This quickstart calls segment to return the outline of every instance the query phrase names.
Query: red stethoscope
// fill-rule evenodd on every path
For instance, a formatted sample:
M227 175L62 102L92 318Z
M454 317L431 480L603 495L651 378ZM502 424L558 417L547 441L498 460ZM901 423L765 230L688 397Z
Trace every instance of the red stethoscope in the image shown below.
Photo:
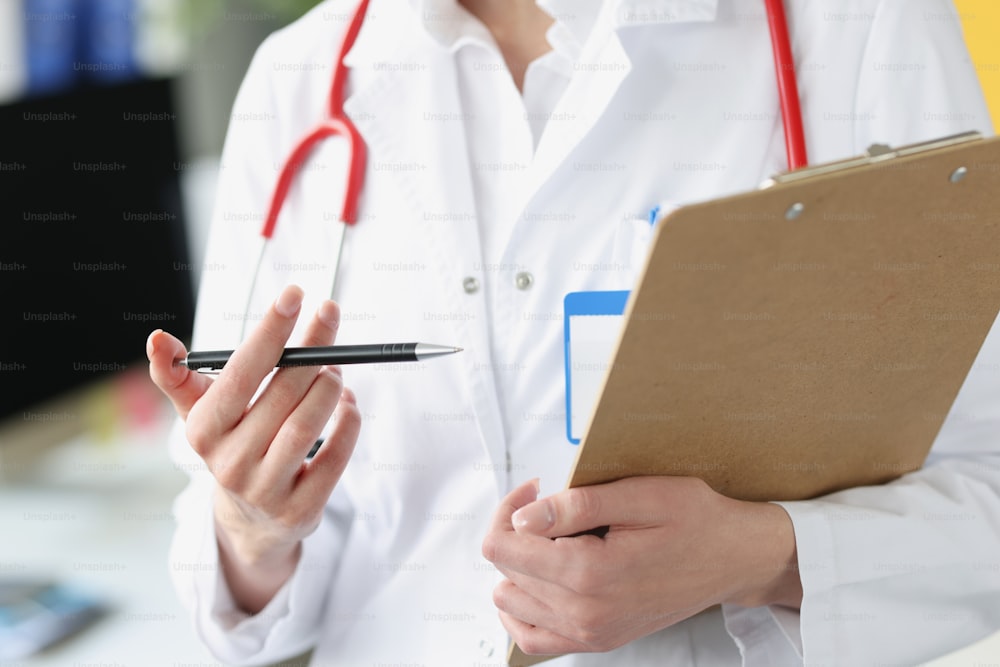
M340 219L347 226L357 222L358 206L366 165L366 148L360 133L343 111L343 94L347 71L343 60L353 46L366 14L369 0L361 0L354 14L338 54L328 101L327 118L322 121L296 145L281 169L261 233L266 240L272 236L281 210L297 171L318 143L332 136L343 136L348 142L350 155L346 187ZM791 171L807 165L807 159L802 118L787 22L782 0L765 0L778 85L788 164Z

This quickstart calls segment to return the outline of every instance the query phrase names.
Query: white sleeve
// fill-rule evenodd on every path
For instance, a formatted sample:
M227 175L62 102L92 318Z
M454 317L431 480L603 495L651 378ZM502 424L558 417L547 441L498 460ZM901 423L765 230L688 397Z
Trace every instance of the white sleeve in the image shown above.
M191 616L195 632L215 657L227 664L253 665L277 662L305 652L316 643L335 568L353 515L344 494L335 490L317 530L304 541L302 558L293 576L262 611L250 617L236 608L219 566L213 515L214 478L186 440L182 421L177 421L168 443L174 464L190 475L190 482L174 503L175 530L169 558L170 575L179 598ZM273 167L284 147L286 129L279 121L269 75L279 51L269 37L257 51L235 101L222 157L216 201L200 285L192 347L204 349L229 348L239 342L240 321L231 314L242 312L243 303L234 304L234 294L243 294L259 247L259 231L275 175Z
M958 650L1000 629L1000 324L995 324L946 419L923 469L886 485L851 489L814 500L781 503L793 521L804 594L800 612L782 608L723 607L727 629L740 647L746 667L780 664L918 664ZM971 130L993 135L993 127L953 4L945 0L882 0L875 14L855 100L856 153L875 142L902 145Z

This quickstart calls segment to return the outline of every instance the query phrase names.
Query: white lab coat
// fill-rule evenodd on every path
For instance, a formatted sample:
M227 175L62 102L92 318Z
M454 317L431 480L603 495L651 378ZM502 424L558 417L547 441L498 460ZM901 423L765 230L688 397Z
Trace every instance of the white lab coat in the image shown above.
M418 340L462 346L463 353L424 363L345 368L346 383L356 391L364 422L357 451L291 581L263 612L250 619L235 611L218 574L211 515L211 480L177 428L172 453L193 479L179 499L170 573L200 635L222 661L252 664L276 661L314 646L317 665L502 665L508 640L490 598L498 573L480 555L480 544L498 501L513 485L537 475L548 493L563 487L575 451L565 437L561 304L567 291L631 288L648 238L647 212L656 204L676 205L753 188L786 164L764 3L757 0L607 0L530 165L469 164L461 122L440 122L462 114L452 57L416 26L418 8L398 0L375 0L348 63L353 67L346 106L369 147L360 223L348 233L335 293L344 313L339 342ZM604 655L560 658L550 665L836 665L913 664L957 649L1000 628L1000 348L995 335L988 341L923 470L883 487L855 489L814 501L783 503L794 521L804 592L801 614L769 608L713 611ZM268 38L256 55L236 102L222 163L218 202L202 274L194 348L234 347L244 318L252 325L284 284L297 283L306 290L305 315L330 293L336 225L346 168L346 143L328 140L302 171L265 255L249 311L244 308L261 242L258 233L279 166L297 139L323 114L334 58L353 2L324 2L304 19ZM942 0L789 1L789 12L811 163L855 155L876 142L899 145L969 130L993 131L950 1ZM474 212L471 169L527 169L530 183L501 263L483 263ZM466 279L497 282L494 313L487 313L482 290L467 292ZM533 274L529 290L515 286L519 271Z

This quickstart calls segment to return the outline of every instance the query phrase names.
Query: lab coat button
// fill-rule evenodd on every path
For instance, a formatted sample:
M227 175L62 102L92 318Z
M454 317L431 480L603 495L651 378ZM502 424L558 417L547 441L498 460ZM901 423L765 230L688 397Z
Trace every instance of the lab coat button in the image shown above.
M533 285L534 279L532 274L528 272L519 272L515 278L515 283L518 289L523 290L521 291L528 290Z
M463 287L466 293L473 294L479 291L480 285L479 281L474 277L469 276L463 280Z

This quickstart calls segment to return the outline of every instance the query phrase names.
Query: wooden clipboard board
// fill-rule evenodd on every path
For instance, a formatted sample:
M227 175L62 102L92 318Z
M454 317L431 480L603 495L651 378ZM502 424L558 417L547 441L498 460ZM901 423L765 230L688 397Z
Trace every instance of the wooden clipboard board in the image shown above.
M1000 309L1000 139L969 133L897 149L876 145L864 156L776 176L763 189L678 209L660 221L639 284L627 300L624 325L567 486L598 484L636 475L696 475L725 496L756 501L808 499L850 487L883 483L920 468ZM510 667L527 667L555 656L528 657L512 644L507 658Z

